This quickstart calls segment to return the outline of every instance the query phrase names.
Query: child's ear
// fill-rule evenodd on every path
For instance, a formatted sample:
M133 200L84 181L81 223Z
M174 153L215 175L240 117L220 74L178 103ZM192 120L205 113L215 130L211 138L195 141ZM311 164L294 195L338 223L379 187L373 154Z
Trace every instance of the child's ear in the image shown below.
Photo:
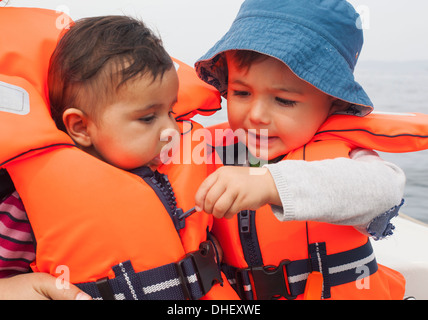
M341 111L345 111L349 106L349 103L340 99L332 98L332 102L329 115L336 113L335 112Z
M63 116L63 122L70 137L79 145L84 147L88 147L92 145L91 137L88 133L88 121L87 117L81 110L74 108L69 108L64 111Z

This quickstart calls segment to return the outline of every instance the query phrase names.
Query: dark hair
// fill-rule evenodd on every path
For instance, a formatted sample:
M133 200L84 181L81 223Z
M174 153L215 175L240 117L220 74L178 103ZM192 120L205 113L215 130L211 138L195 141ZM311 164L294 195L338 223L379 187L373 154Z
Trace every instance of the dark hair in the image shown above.
M231 50L227 52L236 64L239 69L249 68L254 62L257 62L262 61L268 58L268 56L264 54L260 53L256 51L246 50Z
M230 59L236 64L237 68L241 70L246 69L247 72L251 66L255 62L259 62L264 60L268 58L268 56L258 52L249 50L229 50L219 56L217 63L217 67L224 72L223 76L226 84L229 80L228 71L228 60ZM227 98L227 88L222 94Z
M64 34L60 40L51 58L48 75L48 83L51 114L57 126L60 130L66 131L62 118L63 112L70 107L77 108L95 116L95 107L112 100L120 87L129 80L150 72L154 81L158 76L162 77L164 73L173 67L173 62L164 48L160 39L142 22L130 17L122 16L101 16L81 19L75 22Z

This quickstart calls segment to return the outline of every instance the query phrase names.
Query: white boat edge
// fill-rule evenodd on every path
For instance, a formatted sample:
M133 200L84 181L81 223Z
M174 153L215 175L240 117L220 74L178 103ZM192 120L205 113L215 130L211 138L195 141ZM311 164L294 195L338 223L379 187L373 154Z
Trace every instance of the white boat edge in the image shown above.
M418 300L428 300L428 249L423 247L428 244L428 224L422 222L404 214L400 213L398 217L394 218L392 222L396 227L393 235L382 240L377 241L371 240L375 253L377 262L400 272L406 278L406 290L405 297L413 297Z

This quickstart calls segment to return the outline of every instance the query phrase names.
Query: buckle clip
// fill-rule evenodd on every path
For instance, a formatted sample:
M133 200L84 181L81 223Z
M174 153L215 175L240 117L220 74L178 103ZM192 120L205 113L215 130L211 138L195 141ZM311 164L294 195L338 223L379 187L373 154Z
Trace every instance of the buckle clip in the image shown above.
M209 240L201 243L198 250L187 254L185 258L181 260L176 264L184 294L186 299L193 299L187 285L188 282L183 270L183 262L189 257L193 262L200 287L203 294L204 295L209 292L213 285L219 283L223 286L223 281L220 269L216 261L216 254L214 246Z
M265 266L255 267L244 269L238 269L236 273L243 273L241 272L245 271L249 272L252 276L253 281L254 285L254 290L258 300L266 300L279 299L281 296L288 300L292 300L298 297L292 295L286 283L287 276L284 270L291 261L287 259L284 260L282 260L278 266ZM240 276L237 274L237 280Z
M115 297L114 293L109 282L109 278L107 276L96 281L95 284L96 285L101 296L103 300L116 300Z

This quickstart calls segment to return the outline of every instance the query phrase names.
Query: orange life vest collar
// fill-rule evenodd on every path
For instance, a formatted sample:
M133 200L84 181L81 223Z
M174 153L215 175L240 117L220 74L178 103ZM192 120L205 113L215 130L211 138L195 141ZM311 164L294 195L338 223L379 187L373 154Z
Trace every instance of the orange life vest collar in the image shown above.
M357 147L368 148L380 151L398 153L419 151L428 149L428 115L420 113L400 113L374 112L364 117L360 117L347 115L333 115L323 124L315 135L313 140L326 140L343 139L350 142Z

